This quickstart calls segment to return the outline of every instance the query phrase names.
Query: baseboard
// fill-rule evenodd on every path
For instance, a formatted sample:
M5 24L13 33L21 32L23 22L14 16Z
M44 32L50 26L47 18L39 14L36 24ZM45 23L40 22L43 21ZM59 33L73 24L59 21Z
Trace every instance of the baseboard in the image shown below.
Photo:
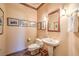
M20 52L25 51L29 48L25 48L27 49L24 49L20 51L15 52L5 55L8 56L9 56Z

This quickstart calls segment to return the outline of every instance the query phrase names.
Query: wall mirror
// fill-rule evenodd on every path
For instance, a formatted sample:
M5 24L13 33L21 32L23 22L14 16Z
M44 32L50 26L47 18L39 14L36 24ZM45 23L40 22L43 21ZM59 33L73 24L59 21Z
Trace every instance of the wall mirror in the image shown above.
M0 8L0 34L4 33L3 32L3 26L4 14L3 10Z
M58 9L48 14L48 31L53 32L60 32L60 9Z

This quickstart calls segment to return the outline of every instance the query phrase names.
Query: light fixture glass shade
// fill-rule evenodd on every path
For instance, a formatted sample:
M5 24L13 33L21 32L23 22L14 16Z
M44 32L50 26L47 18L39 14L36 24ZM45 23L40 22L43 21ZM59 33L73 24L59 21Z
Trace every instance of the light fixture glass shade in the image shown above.
M66 10L65 9L61 9L60 12L60 16L65 16L66 14Z
M62 16L65 16L66 12L64 8L62 11Z

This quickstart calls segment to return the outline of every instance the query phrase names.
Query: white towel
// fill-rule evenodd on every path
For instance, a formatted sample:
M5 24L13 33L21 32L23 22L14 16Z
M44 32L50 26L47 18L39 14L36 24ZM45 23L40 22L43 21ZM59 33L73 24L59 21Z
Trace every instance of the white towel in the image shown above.
M68 19L68 32L78 32L78 20L77 16L70 16Z

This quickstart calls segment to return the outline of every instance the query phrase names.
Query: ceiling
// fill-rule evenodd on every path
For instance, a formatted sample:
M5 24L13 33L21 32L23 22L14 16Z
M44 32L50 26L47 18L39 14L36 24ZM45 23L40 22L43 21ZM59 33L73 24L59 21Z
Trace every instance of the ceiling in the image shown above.
M43 3L26 3L29 5L35 8L37 8Z
M23 5L31 8L37 10L43 5L45 4L43 3L19 3Z

